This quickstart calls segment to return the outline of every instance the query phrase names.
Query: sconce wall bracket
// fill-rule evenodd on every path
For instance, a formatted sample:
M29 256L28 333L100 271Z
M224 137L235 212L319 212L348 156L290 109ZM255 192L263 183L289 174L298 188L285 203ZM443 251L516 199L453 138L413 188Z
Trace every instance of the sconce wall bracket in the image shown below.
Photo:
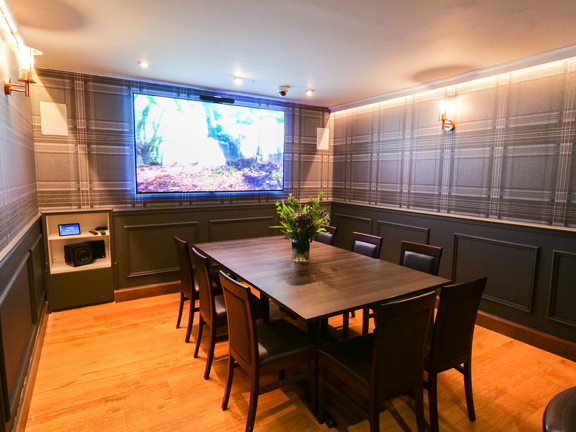
M5 78L4 81L4 90L5 94L10 95L12 91L20 92L24 93L26 97L30 97L30 87L29 87L31 81L25 81L24 84L11 83L11 79L9 78Z

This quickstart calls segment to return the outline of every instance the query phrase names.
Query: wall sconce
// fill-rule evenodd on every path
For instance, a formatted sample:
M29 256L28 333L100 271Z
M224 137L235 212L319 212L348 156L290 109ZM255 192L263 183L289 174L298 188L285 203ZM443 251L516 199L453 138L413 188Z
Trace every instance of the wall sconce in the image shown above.
M453 100L438 100L439 112L439 121L442 121L442 129L445 131L449 131L453 130L455 126L453 121L447 118L447 114L451 109L453 104Z
M24 84L11 83L11 78L4 78L4 86L5 94L10 95L12 91L23 92L27 98L30 96L30 83L36 83L33 79L34 75L34 56L43 54L42 52L33 48L22 45L14 46L12 47L18 50L19 68L19 76L18 80L24 82Z

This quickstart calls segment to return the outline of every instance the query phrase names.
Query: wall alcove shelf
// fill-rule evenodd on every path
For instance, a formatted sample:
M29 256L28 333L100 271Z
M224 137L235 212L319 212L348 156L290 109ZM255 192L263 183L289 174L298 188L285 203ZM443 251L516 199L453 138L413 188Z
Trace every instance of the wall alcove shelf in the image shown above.
M111 217L111 210L100 210L64 211L43 213L43 227L46 234L45 238L46 274L48 298L51 311L59 310L112 301L114 297L114 268ZM96 259L87 264L74 266L66 263L65 258L65 246L92 241L102 241L104 246L104 256ZM59 232L59 225L79 223L80 233L75 235L61 236ZM104 227L95 234L89 231Z

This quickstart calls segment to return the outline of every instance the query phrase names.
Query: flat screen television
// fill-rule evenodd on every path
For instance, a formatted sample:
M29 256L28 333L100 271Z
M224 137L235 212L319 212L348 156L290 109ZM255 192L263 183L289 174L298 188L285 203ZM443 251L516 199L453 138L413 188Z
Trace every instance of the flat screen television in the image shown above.
M140 94L134 94L134 121L136 169L136 192L140 194L153 193L274 191L282 191L284 182L284 127L285 117L283 111L222 104Z

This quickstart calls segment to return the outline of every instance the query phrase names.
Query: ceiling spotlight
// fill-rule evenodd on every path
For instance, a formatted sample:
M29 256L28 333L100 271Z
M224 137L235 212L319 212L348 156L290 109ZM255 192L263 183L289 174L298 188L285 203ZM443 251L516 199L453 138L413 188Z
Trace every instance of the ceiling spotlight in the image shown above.
M238 85L242 84L242 78L240 77L236 77L234 78L234 82L237 86Z
M142 68L146 69L147 68L151 65L150 64L148 61L138 61L138 62Z
M313 95L314 91L313 89L307 89L306 91L306 95L311 96Z

